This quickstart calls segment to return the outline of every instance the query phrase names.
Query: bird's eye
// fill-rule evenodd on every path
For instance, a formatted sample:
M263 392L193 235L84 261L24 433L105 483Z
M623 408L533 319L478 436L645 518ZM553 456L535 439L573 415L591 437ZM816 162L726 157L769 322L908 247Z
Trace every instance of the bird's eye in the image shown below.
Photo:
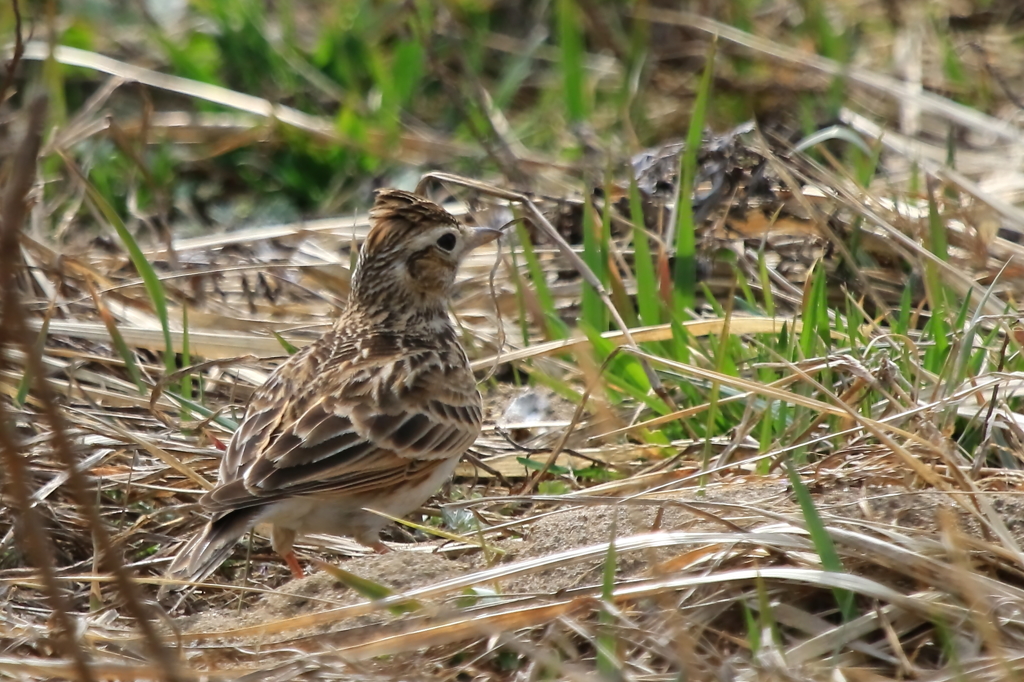
M455 248L457 241L455 234L451 233L446 233L439 237L436 243L438 247L449 252Z

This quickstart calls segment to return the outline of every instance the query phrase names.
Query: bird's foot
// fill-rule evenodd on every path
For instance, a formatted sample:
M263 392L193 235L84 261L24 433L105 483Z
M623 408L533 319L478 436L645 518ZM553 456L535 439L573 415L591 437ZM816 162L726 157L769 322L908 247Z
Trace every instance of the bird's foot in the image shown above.
M376 554L384 554L389 553L393 551L382 542L378 540L378 541L372 543L368 546L373 549Z
M290 551L283 555L283 558L288 566L294 578L299 579L306 577L304 572L294 552L295 551Z

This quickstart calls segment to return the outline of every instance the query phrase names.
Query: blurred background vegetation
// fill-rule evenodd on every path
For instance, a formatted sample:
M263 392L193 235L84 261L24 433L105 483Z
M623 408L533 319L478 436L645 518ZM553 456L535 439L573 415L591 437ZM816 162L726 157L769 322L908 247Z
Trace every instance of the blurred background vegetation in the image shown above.
M181 84L159 89L125 85L104 102L118 125L150 126L151 143L139 146L135 135L104 134L72 150L105 198L124 215L132 196L131 216L185 233L336 213L366 205L372 186L409 184L423 169L440 168L475 177L500 177L524 189L551 192L553 182L579 191L642 150L685 137L699 79L709 53L709 19L750 32L781 47L899 76L914 61L927 89L995 114L1005 114L1013 93L1003 86L1019 77L1022 46L1007 30L1022 19L1016 4L997 0L975 3L793 0L665 3L598 0L503 1L499 0L355 0L347 2L228 0L83 0L29 3L23 10L33 40L63 45L293 108L315 117L321 135L270 119L248 126L230 92L208 99L189 97ZM752 118L808 134L836 119L841 106L852 104L877 116L894 118L898 102L880 99L843 80L723 40L718 46L706 123L719 133ZM51 96L50 121L59 126L90 101L111 77L92 69L57 64L38 50L25 72L27 82L41 82ZM195 117L192 132L147 121L147 114L183 111ZM10 6L0 11L0 28L9 36L14 25ZM924 60L914 60L915 43Z

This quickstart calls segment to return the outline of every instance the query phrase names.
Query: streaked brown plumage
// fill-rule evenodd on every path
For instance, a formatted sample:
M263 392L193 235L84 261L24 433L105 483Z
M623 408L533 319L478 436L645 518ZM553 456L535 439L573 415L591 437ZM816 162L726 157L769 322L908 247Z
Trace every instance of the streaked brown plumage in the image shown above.
M448 297L460 259L470 250L499 236L497 230L465 227L440 207L409 192L381 189L370 213L371 228L360 251L348 304L331 331L284 362L254 394L221 462L218 485L199 500L213 515L203 532L191 540L174 559L169 572L202 580L230 554L236 540L256 523L273 523L273 547L288 560L294 574L302 575L291 549L297 533L321 533L351 536L363 544L380 547L378 534L388 521L363 507L401 517L416 509L448 479L462 454L472 445L481 428L481 402L471 370L448 314Z

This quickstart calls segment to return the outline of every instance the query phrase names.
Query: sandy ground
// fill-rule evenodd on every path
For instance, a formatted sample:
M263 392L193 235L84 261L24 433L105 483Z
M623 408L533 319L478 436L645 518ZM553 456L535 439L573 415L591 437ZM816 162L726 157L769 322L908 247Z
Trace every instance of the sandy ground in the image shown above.
M684 491L671 498L708 513L707 517L674 503L643 506L591 506L571 508L539 518L526 525L522 537L503 539L493 544L506 553L499 559L474 550L454 557L437 551L438 544L416 545L414 549L340 560L335 563L346 571L388 587L397 593L428 586L486 568L605 542L614 535L620 538L661 530L729 531L726 522L742 527L765 523L765 511L798 520L801 516L787 483L780 478L763 478L748 486L709 486L704 492ZM938 532L943 511L948 511L967 534L977 534L977 524L961 509L956 508L949 495L932 492L915 492L893 487L857 489L837 487L814 495L819 512L828 521L840 518L868 527L931 535ZM366 600L321 569L304 578L290 581L241 608L236 605L204 612L176 622L183 633L215 633L291 619ZM505 595L557 595L560 591L601 584L604 558L598 556L488 584ZM678 548L666 550L645 550L623 553L618 557L617 578L630 578L657 574L665 561L678 554ZM1019 542L1024 539L1024 499L1014 493L988 493L988 498ZM386 611L317 627L316 632L335 631L396 619ZM297 630L287 629L288 638L301 634Z

